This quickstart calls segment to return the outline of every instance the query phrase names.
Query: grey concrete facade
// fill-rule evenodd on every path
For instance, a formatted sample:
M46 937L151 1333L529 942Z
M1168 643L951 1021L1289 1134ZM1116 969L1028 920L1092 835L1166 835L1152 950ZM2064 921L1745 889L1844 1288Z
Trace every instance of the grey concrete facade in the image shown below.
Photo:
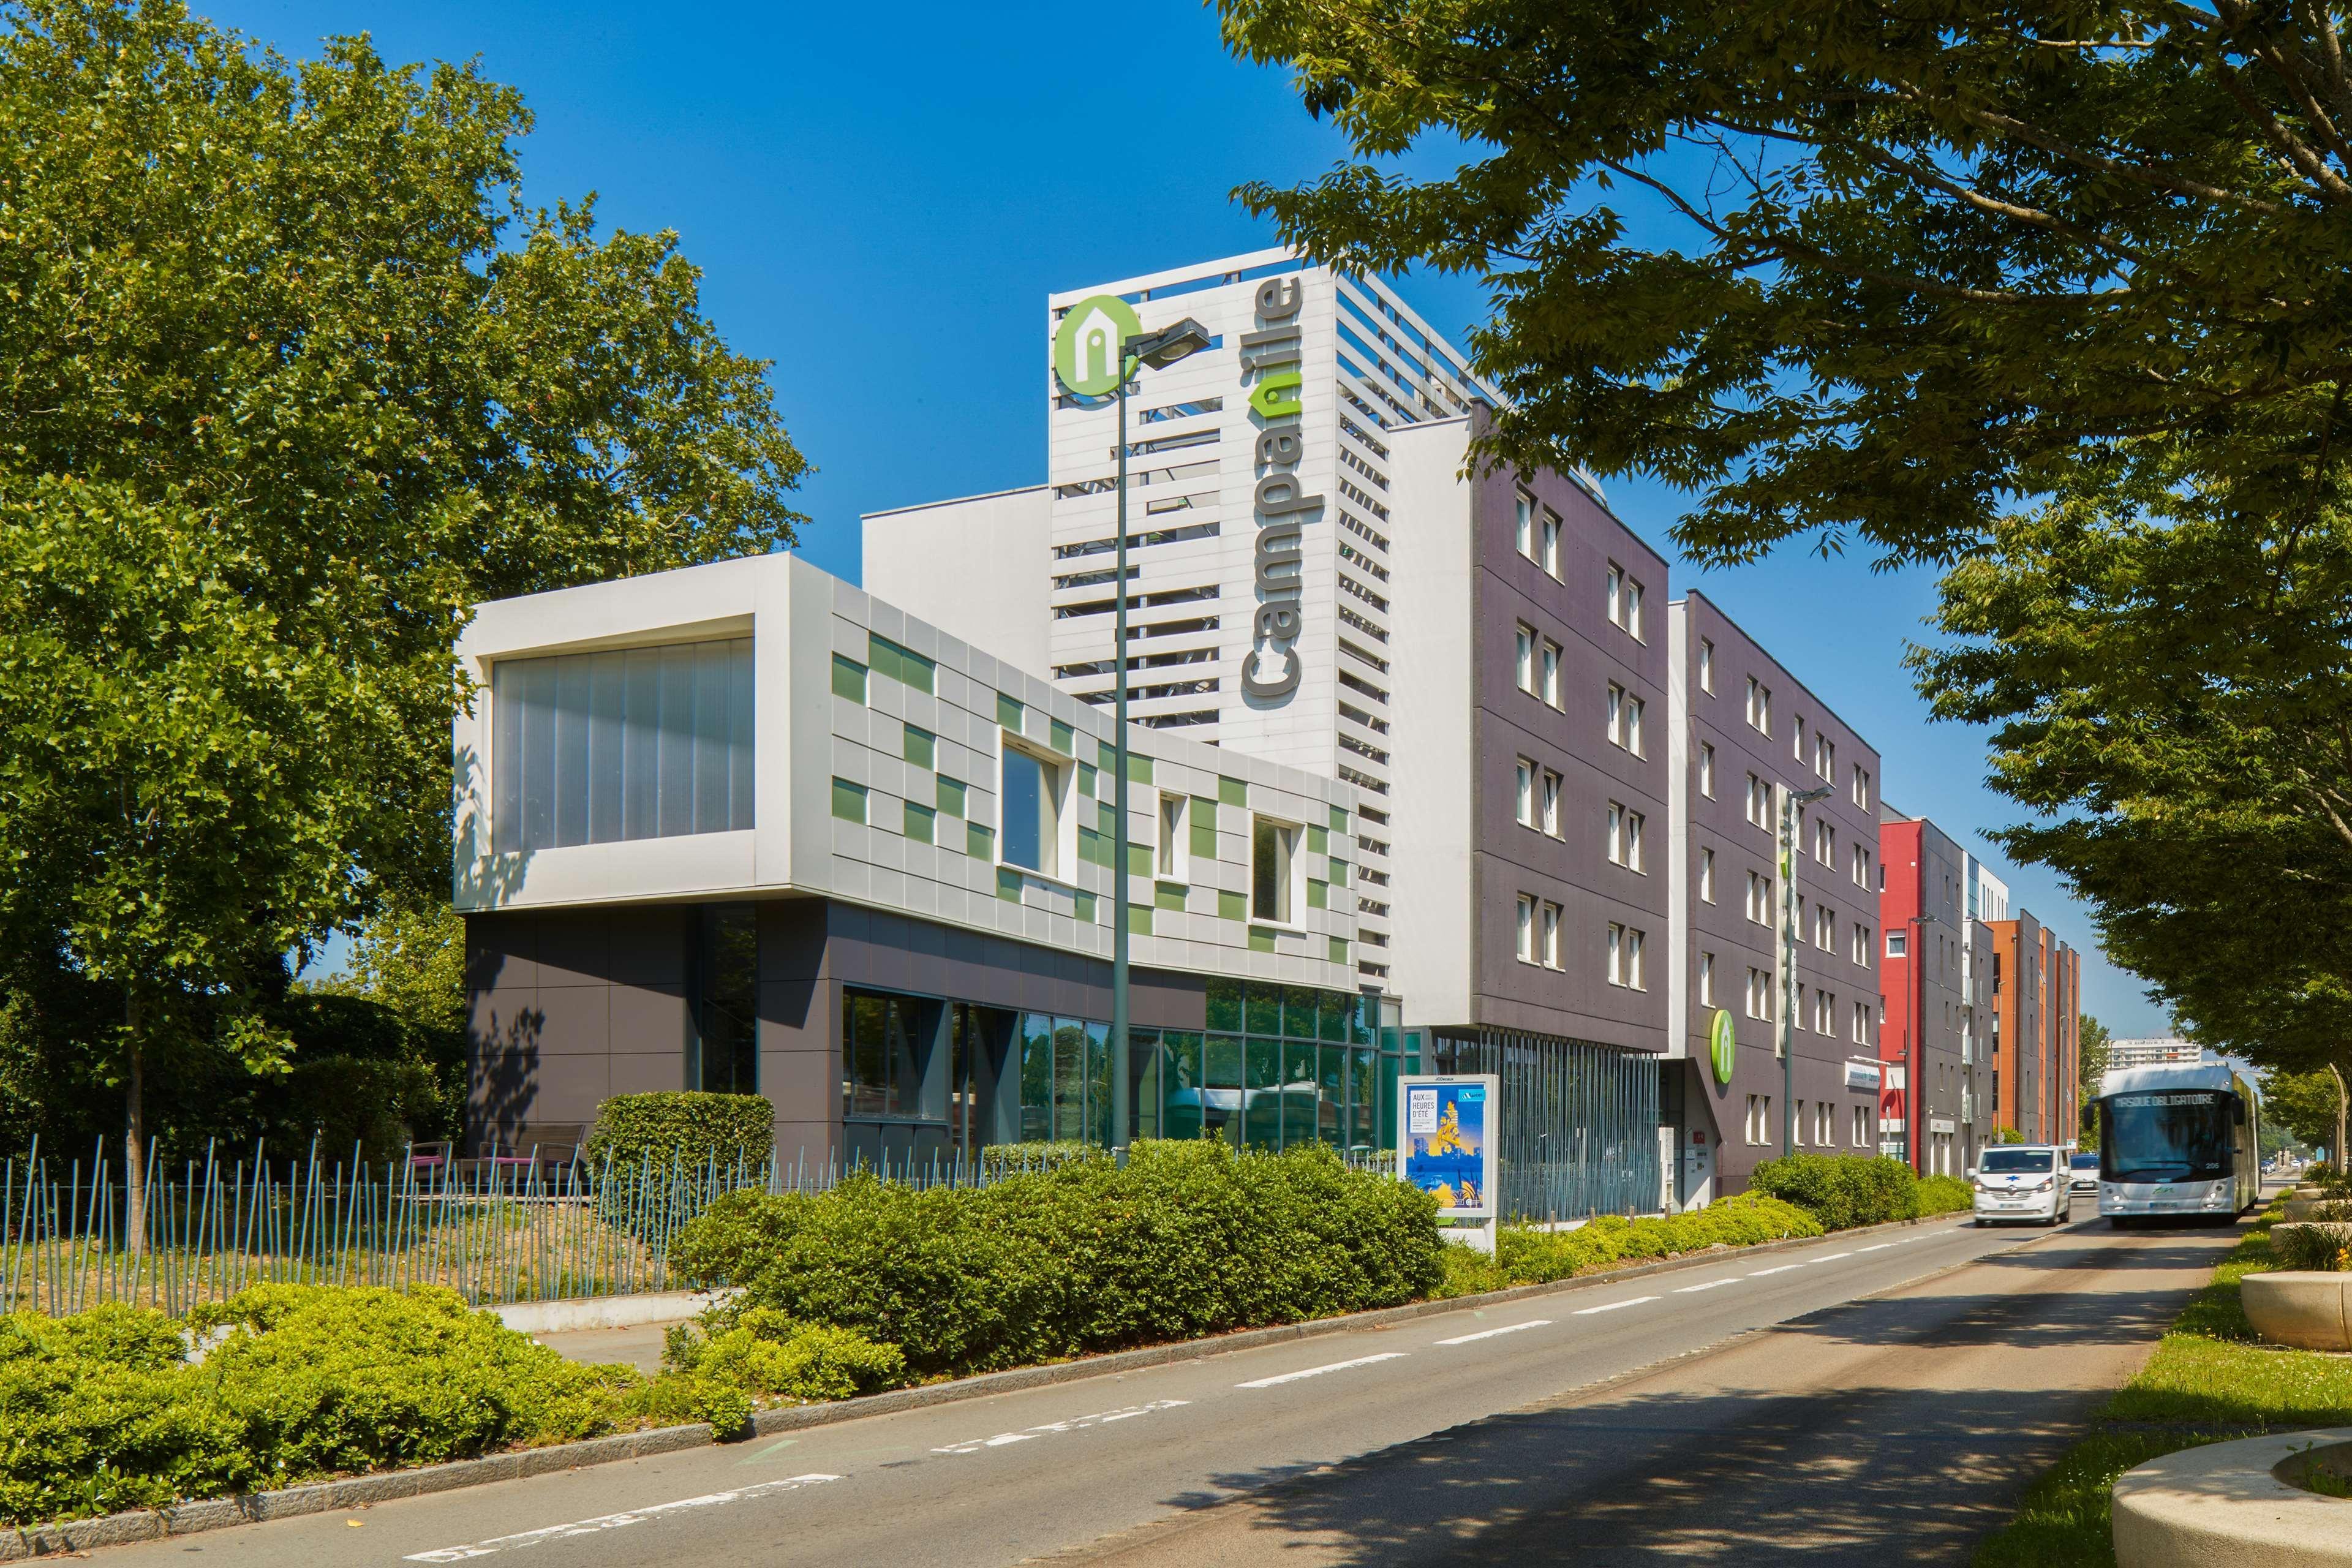
M1801 1102L1798 1147L1822 1152L1875 1152L1876 1082L1871 1067L1877 1059L1879 995L1876 790L1880 755L1701 593L1693 591L1671 606L1677 669L1679 805L1674 872L1682 905L1677 956L1687 980L1673 1054L1684 1063L1680 1141L1686 1172L1711 1169L1714 1194L1743 1190L1755 1165L1781 1152L1784 1100ZM1790 1097L1774 1037L1775 910L1750 906L1750 877L1775 888L1776 825L1768 793L1777 784L1797 792L1828 784L1833 793L1806 809L1793 870L1802 910L1797 966L1803 1009L1795 1023L1794 1096ZM1710 1067L1709 1033L1717 1011L1730 1014L1737 1047L1730 1081L1720 1081ZM1769 700L1750 720L1749 681ZM1767 792L1760 807L1749 795L1751 779ZM1693 1162L1688 1151L1712 1145L1713 1155ZM1761 996L1751 991L1751 973L1763 976Z

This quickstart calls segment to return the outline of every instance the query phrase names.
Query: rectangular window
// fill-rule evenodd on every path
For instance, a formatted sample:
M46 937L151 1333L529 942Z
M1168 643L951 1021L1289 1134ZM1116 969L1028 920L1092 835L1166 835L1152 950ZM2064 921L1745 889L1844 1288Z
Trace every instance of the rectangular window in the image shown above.
M1834 831L1832 824L1824 820L1816 823L1814 852L1817 862L1825 867L1832 867L1834 859Z
M1712 903L1716 901L1715 888L1715 851L1711 848L1702 848L1699 853L1698 891L1702 901Z
M1623 629L1638 641L1643 638L1643 586L1636 580L1626 577L1622 593L1622 617L1620 623Z
M1766 972L1751 966L1748 972L1748 983L1744 999L1746 1014L1751 1018L1769 1019L1770 1013L1770 992L1769 978Z
M1516 952L1520 962L1533 963L1535 955L1536 900L1532 896L1522 893L1517 899Z
M1542 831L1556 837L1562 836L1560 804L1563 778L1558 772L1546 770L1542 775L1541 820Z
M1868 889L1871 884L1871 858L1868 850L1857 844L1852 851L1852 879L1858 885Z
M1763 803L1769 797L1758 775L1751 773L1747 775L1747 780L1744 809L1747 819L1751 825L1762 826L1769 826L1769 811Z
M1834 930L1836 922L1836 911L1826 906L1820 906L1815 912L1814 943L1821 951L1834 952Z
M1748 880L1747 917L1753 922L1769 926L1771 922L1771 883L1769 878L1758 872L1749 871Z
M1867 926L1857 922L1853 929L1851 958L1856 963L1868 968L1872 949L1872 930Z
M1869 772L1856 764L1853 770L1853 797L1855 805L1866 808L1869 805L1871 779Z
M1747 721L1750 726L1769 736L1770 732L1770 691L1751 676L1747 681Z
M1800 1147L1805 1142L1808 1121L1808 1102L1801 1098L1794 1100L1793 1133L1795 1142Z
M1703 638L1699 641L1697 660L1699 683L1702 689L1711 694L1714 690L1713 668L1715 647L1711 641Z
M693 999L685 1082L690 1091L744 1094L758 1093L757 1016L758 971L757 912L754 905L734 903L704 906L697 912L697 940L691 952L691 993Z
M1714 976L1715 973L1715 953L1703 951L1699 955L1697 973L1697 995L1700 1005L1710 1006L1715 1005Z
M925 1015L937 1005L912 998L843 989L843 1115L850 1119L915 1118L925 1113L921 1099L933 1034Z
M1896 931L1889 931L1886 934L1886 956L1893 958L1905 957L1906 949L1906 933Z
M1187 795L1162 792L1159 796L1158 825L1159 840L1156 852L1156 875L1173 881L1189 881L1189 863L1186 826Z
M1620 738L1622 731L1623 719L1622 710L1626 699L1626 694L1622 687L1612 682L1608 685L1606 694L1606 733L1611 742L1622 744Z
M1643 848L1643 833L1645 818L1643 814L1627 810L1623 819L1624 840L1623 850L1623 863L1629 869L1638 872L1644 871Z
M1868 1046L1868 1008L1864 1004L1857 1002L1852 1005L1851 1016L1851 1038L1855 1045Z
M1515 546L1520 554L1533 560L1536 555L1534 538L1535 501L1526 492L1518 492L1515 498Z
M1540 563L1546 572L1557 579L1560 574L1559 552L1561 521L1558 514L1546 508L1542 515Z
M1536 635L1533 629L1523 623L1517 626L1516 647L1516 679L1520 689L1531 695L1537 690L1535 656Z
M1008 743L1002 747L1001 790L1002 827L1001 848L1003 862L1047 876L1059 875L1060 826L1065 783L1064 769L1033 752Z
M1612 863L1623 865L1623 825L1626 809L1619 803L1612 801L1607 804L1605 833L1607 858Z
M1606 978L1612 985L1623 985L1627 929L1620 923L1611 922L1606 929Z
M1791 758L1794 763L1802 763L1805 759L1806 720L1801 712L1796 716L1791 733L1792 739Z
M1703 742L1699 748L1698 767L1698 779L1700 793L1706 798L1714 798L1715 750L1711 744Z
M1623 743L1626 750L1637 756L1645 755L1645 743L1643 734L1643 721L1646 703L1639 697L1629 697L1625 703L1626 721Z
M750 829L753 825L754 725L752 639L748 637L597 653L496 660L491 668L493 848L504 854L624 840Z
M1559 903L1547 901L1542 905L1540 932L1542 962L1545 966L1557 970L1562 967L1560 950L1560 930L1562 908Z
M1638 929L1627 928L1624 939L1624 984L1629 989L1643 990L1646 988L1644 960L1645 933Z
M1543 644L1540 694L1546 702L1557 708L1563 707L1560 674L1562 653L1561 646L1547 638Z
M1852 1109L1852 1144L1856 1147L1865 1146L1866 1112L1863 1107L1856 1106Z
M1607 563L1605 581L1606 614L1612 625L1622 624L1621 620L1624 577L1622 568L1614 561Z
M1531 827L1536 825L1535 763L1523 757L1517 760L1515 777L1515 816L1519 825Z
M1297 826L1255 817L1253 826L1252 854L1253 917L1257 920L1291 924L1295 920L1293 889L1296 879L1296 860L1301 833Z

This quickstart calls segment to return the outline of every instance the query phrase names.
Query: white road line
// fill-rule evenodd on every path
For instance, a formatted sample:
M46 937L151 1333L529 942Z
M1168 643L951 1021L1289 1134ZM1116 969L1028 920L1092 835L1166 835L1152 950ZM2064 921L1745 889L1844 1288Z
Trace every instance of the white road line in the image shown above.
M1394 1359L1402 1359L1406 1352L1384 1352L1238 1384L1235 1387L1244 1389L1263 1388Z
M844 1479L838 1475L812 1473L514 1534L497 1537L460 1546L410 1554L404 1560L425 1563L456 1563L564 1538L599 1533L684 1511L707 1508L799 1489Z
M1831 1261L1853 1256L1853 1252L1842 1252L1840 1253L1819 1256L1807 1261L1813 1262Z
M1807 1266L1802 1263L1792 1263L1769 1268L1751 1272L1747 1278L1759 1278L1796 1269Z
M1451 1346L1485 1340L1550 1324L1551 1320L1534 1320L1434 1342L1438 1346Z
M1886 1249L1896 1244L1890 1242L1870 1246L1856 1249L1857 1253L1868 1253Z
M1727 1278L1678 1289L1673 1293L1695 1293L1733 1284L1738 1282L1734 1279Z
M1653 1301L1660 1299L1654 1295L1632 1299L1580 1310L1572 1315L1592 1315Z
M1072 1418L1068 1420L935 1447L933 1453L961 1455L1003 1447L1045 1436L1085 1429L1188 1405L1186 1400L1155 1400L1142 1405Z

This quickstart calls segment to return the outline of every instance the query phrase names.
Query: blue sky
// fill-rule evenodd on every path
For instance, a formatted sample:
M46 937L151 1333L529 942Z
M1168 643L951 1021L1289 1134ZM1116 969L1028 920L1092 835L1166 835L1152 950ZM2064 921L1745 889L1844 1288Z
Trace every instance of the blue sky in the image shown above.
M197 9L299 59L329 34L367 31L392 60L472 58L526 94L538 123L522 149L529 195L542 205L596 192L604 222L631 229L673 228L705 275L704 307L735 349L771 360L788 427L818 469L801 494L808 558L851 579L859 576L858 514L884 507L1037 482L1045 469L1039 312L1046 291L1254 247L1275 237L1228 199L1240 182L1311 178L1341 155L1337 137L1301 110L1282 75L1237 63L1221 48L1213 13L1189 4L950 5L908 0L890 7L467 4L422 0L197 0ZM1677 565L1675 593L1696 583L1885 753L1885 797L1969 840L2015 814L1985 788L1981 734L1928 722L1897 661L1934 602L1932 576L1790 552L1754 567L1705 574ZM2165 1032L2137 980L2086 952L2083 1003L2121 1036ZM1458 337L1486 310L1475 281L1419 277L1399 285L1423 315ZM1606 484L1618 514L1662 551L1680 505L1671 489L1618 476ZM2087 949L2089 919L2046 872L2017 867L2010 878L2017 901Z

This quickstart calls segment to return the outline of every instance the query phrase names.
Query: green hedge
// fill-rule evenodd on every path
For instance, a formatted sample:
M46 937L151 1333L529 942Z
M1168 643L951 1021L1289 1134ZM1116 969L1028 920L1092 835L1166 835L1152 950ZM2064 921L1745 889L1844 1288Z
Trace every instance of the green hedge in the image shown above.
M1762 1163L1750 1175L1750 1190L1787 1201L1810 1212L1827 1230L1837 1230L1917 1217L1922 1211L1918 1178L1904 1161L1885 1156L1831 1155L1799 1153Z
M1934 1175L1918 1180L1918 1213L1921 1216L1969 1211L1973 1206L1973 1190L1968 1182L1958 1177L1948 1175Z
M649 1382L631 1367L574 1364L443 1289L278 1286L259 1287L192 1314L189 1328L226 1330L199 1365L189 1363L181 1326L159 1312L115 1304L58 1320L23 1311L0 1318L0 1523L17 1526L304 1482L337 1474L435 1463L506 1448L583 1438L641 1425L708 1421L730 1436L748 1431L752 1393L831 1398L845 1384L861 1390L896 1376L893 1352L848 1334L798 1340L767 1321L745 1338L777 1342L766 1357L748 1347L698 1359Z
M732 1166L740 1160L757 1165L768 1160L773 1142L774 1106L764 1096L688 1092L654 1092L613 1097L601 1103L583 1153L591 1168L602 1170L608 1159L616 1172L637 1169L646 1163L666 1169L675 1161L694 1171L709 1165Z
M1130 1346L1397 1304L1428 1294L1444 1277L1433 1200L1385 1175L1349 1170L1326 1150L1238 1154L1220 1142L1139 1142L1124 1167L1082 1159L1006 1177L983 1187L915 1189L856 1175L826 1194L730 1194L688 1226L673 1247L672 1263L689 1281L741 1285L739 1309L768 1309L797 1322L841 1328L897 1346L917 1375L965 1374ZM741 1321L719 1312L709 1326L721 1335Z
M1678 1256L1718 1246L1743 1247L1785 1238L1823 1235L1823 1226L1800 1207L1759 1194L1749 1193L1719 1199L1706 1207L1674 1215L1634 1218L1603 1215L1572 1230L1552 1232L1507 1226L1499 1232L1496 1255L1492 1260L1465 1247L1449 1247L1447 1279L1439 1294L1453 1296L1570 1278L1637 1261Z

